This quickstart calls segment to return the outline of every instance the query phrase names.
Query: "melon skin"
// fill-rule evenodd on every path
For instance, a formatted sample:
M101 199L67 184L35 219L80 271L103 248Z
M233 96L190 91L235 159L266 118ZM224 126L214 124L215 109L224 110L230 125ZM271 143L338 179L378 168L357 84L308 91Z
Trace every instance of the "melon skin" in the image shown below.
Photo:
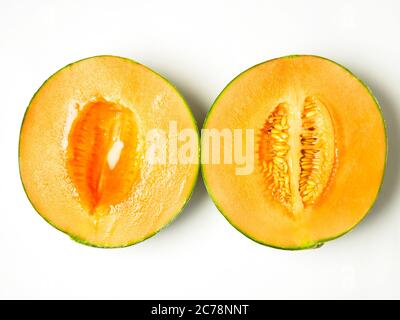
M21 170L21 144L22 132L25 121L30 109L32 102L46 84L62 71L67 69L81 62L92 59L101 58L113 58L120 59L132 64L141 66L160 78L169 86L173 89L176 95L180 98L189 114L193 126L197 134L196 136L198 148L198 163L200 163L200 139L198 126L190 107L183 96L173 84L168 79L151 69L129 58L113 55L98 55L81 59L66 65L54 73L48 78L43 83L37 90L32 97L24 113L20 128L18 150L19 172L21 183L26 196L34 210L50 225L68 236L69 238L77 243L94 248L110 249L119 248L125 248L139 243L152 237L172 223L183 211L191 199L200 171L200 166L198 165L194 173L194 178L190 186L190 192L186 198L182 206L176 210L176 211L168 221L159 228L139 239L118 245L112 244L101 244L88 240L81 236L58 226L49 219L45 217L35 205L30 197L25 185Z
M213 194L213 189L207 178L205 164L201 163L201 173L207 191L218 210L227 221L238 231L246 237L259 244L276 249L291 251L314 249L320 248L327 242L337 239L353 230L370 214L375 204L381 190L386 172L388 150L387 146L388 141L387 132L387 126L383 115L381 106L369 86L346 67L328 58L316 55L304 54L293 54L264 61L253 66L243 71L230 81L219 94L214 101L206 115L203 125L203 129L207 127L207 123L212 113L213 109L217 106L219 101L224 95L230 86L245 73L269 62L284 59L292 59L306 57L310 57L324 60L334 64L344 70L349 74L364 87L370 97L374 102L375 107L379 111L384 131L385 144L383 170L378 189L370 207L361 217L356 223L347 229L332 236L319 239L320 240L310 241L301 245L295 246L287 246L279 245L261 240L254 236L250 233L245 231L232 220L219 203L217 197Z

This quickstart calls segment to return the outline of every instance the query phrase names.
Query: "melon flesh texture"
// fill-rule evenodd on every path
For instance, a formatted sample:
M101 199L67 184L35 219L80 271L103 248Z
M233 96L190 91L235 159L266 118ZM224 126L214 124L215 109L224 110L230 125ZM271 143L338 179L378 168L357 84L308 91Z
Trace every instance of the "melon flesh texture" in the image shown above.
M83 243L103 247L118 247L134 244L154 234L173 219L181 210L190 196L197 176L198 166L196 161L184 164L153 164L146 157L146 133L155 128L168 133L169 121L176 121L177 130L190 129L197 134L196 124L187 105L175 88L164 79L144 66L127 59L109 56L102 56L82 60L63 68L47 80L33 98L25 115L20 138L20 170L23 183L28 196L35 209L51 224Z
M381 184L385 165L386 143L384 123L377 103L367 88L347 70L332 61L314 56L292 56L269 61L251 68L240 75L225 88L214 104L205 123L205 129L255 129L254 170L250 175L236 175L236 164L203 164L203 174L209 193L220 210L233 225L247 236L261 243L280 248L297 249L317 246L350 230L365 216L375 200Z
M127 198L132 187L139 174L139 153L137 142L137 131L133 113L130 109L105 101L94 100L82 108L72 126L69 134L66 160L68 174L77 190L83 206L88 210L89 214L101 214L109 209L109 205L115 205Z

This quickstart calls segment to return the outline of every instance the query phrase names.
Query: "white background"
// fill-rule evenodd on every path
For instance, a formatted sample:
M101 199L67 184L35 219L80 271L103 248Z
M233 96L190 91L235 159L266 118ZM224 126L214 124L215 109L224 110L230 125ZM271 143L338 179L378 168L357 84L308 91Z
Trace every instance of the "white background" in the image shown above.
M400 1L277 1L148 1L12 1L0 0L0 138L1 148L0 171L0 298L257 298L400 298L400 199L399 195L400 45ZM24 111L32 95L47 77L66 64L85 57L102 54L122 55L137 60L170 79L185 96L201 126L207 111L217 95L232 78L252 65L271 58L296 53L318 54L333 59L349 68L370 86L381 103L388 128L390 150L386 177L382 192L371 214L351 233L316 250L289 252L262 246L248 239L231 227L210 201L200 178L190 203L174 223L146 242L124 249L97 249L77 244L45 222L30 205L23 191L18 174L17 151L19 130Z

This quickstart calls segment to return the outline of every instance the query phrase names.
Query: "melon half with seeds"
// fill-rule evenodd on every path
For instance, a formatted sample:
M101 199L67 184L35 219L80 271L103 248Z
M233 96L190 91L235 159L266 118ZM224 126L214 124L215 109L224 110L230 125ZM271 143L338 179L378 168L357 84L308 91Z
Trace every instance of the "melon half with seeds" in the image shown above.
M253 157L246 156L253 163L245 174L238 172L239 164L234 162L214 161L202 164L203 177L208 190L218 208L233 226L252 239L263 244L285 249L300 249L320 246L324 242L342 235L359 223L373 205L382 183L386 158L386 139L384 122L377 102L368 88L345 68L327 59L315 56L290 56L272 60L255 66L242 73L224 89L215 102L207 117L204 129L223 130L252 129L253 135L242 134L241 153L250 152ZM204 153L226 153L226 142L213 149L203 140L202 158L207 158Z
M199 149L197 126L191 112L183 98L168 81L146 67L128 59L111 56L98 56L70 64L50 77L35 94L26 112L21 129L19 152L20 173L25 190L32 204L44 219L79 242L100 247L118 247L130 245L150 237L171 221L182 209L189 199L197 177ZM172 161L154 161L152 150L163 150L172 144L177 148L186 141L177 141L169 134L171 122L176 132L189 131L187 143L192 147L184 162ZM148 133L155 130L165 139L148 140Z

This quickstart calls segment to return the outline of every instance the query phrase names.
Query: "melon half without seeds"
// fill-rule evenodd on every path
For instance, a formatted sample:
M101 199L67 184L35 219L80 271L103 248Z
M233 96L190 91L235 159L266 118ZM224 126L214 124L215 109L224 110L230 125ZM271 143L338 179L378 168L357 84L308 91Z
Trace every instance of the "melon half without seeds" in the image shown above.
M254 129L254 169L249 175L237 175L235 163L212 163L202 164L202 170L207 189L218 208L231 224L248 237L262 244L284 249L301 249L321 246L324 242L339 237L356 226L372 207L382 184L386 160L386 133L380 107L368 87L345 68L330 60L321 57L304 55L279 58L256 65L236 77L220 94L211 109L204 125L204 129Z
M199 142L197 127L191 111L181 95L168 81L148 68L129 59L112 56L98 56L75 62L58 71L45 82L33 97L26 112L21 129L19 151L20 173L25 190L33 206L43 218L78 242L99 247L122 247L137 243L155 234L177 216L187 202L193 190L198 173ZM150 156L152 150L163 150L170 142L169 129L172 122L177 132L189 129L192 134L190 160L185 162L153 161ZM148 140L149 133L155 130L163 139Z

